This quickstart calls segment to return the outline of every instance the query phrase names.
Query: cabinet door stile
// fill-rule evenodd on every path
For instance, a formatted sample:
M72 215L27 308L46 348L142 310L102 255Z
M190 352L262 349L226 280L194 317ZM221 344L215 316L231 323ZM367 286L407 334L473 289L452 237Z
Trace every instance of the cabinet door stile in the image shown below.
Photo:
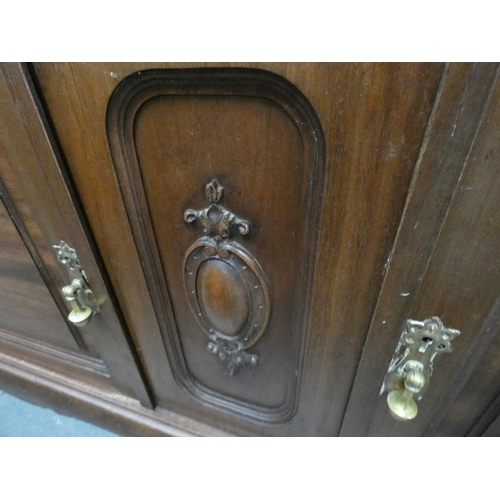
M482 338L483 328L472 327L474 315L486 322L487 313L468 310L461 303L468 287L488 301L494 301L495 288L484 286L486 274L477 272L481 279L467 280L470 273L466 266L460 265L456 253L456 240L472 211L472 201L465 212L462 191L468 189L463 182L469 177L477 183L487 174L487 167L477 164L472 167L479 132L487 121L497 80L497 64L450 64L445 72L427 131L396 240L387 262L387 270L372 320L344 420L341 434L349 436L370 435L423 435L427 432L433 434L459 389L458 385L465 372L471 373L470 360L478 361L478 356L473 353L478 339ZM460 330L462 334L456 341L450 356L436 361L435 372L429 383L429 390L418 404L419 413L416 419L404 423L396 422L389 413L386 400L387 394L380 394L388 367L406 321L410 319L421 321L432 316L439 316L447 326ZM469 241L461 239L460 251L484 271L488 265L479 252L470 250L475 241L471 232ZM475 208L484 204L488 211L496 195L484 191L483 200L475 199ZM460 420L463 434L472 423L462 416ZM495 183L491 177L490 187L495 190ZM477 224L483 223L477 218Z

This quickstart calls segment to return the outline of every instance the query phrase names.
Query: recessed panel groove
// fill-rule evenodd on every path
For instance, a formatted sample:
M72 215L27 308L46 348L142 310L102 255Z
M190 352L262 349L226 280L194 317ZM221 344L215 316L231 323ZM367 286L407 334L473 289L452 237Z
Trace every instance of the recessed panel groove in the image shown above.
M107 129L111 152L172 372L177 382L202 404L218 410L234 412L259 421L282 422L292 418L296 410L307 331L311 287L324 177L325 149L323 132L313 108L299 90L279 76L260 70L150 70L130 75L117 86L108 106ZM207 207L204 191L214 178L224 186L224 207L249 225L250 231L236 231L230 242L222 240L213 252L223 251L220 259L210 253L212 243L203 243L202 227L185 221L184 215ZM265 333L252 344L252 353L259 359L255 366L242 368L231 375L208 349L204 321L217 327L223 337L244 341L253 324L265 326ZM217 283L225 283L216 294Z

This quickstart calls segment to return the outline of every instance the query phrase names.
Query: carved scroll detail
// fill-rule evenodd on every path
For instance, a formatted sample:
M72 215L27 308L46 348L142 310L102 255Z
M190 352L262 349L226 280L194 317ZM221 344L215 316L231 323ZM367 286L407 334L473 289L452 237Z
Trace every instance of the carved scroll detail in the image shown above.
M187 209L184 214L184 220L189 223L199 220L207 236L198 239L186 252L184 262L184 281L190 307L199 325L210 340L207 346L208 351L215 355L228 369L232 376L240 367L246 365L256 366L259 357L244 350L256 343L266 330L269 321L271 307L267 279L257 260L241 245L229 239L237 230L242 234L249 234L250 224L224 208L220 202L223 194L223 188L215 178L206 187L206 195L212 205L202 210Z

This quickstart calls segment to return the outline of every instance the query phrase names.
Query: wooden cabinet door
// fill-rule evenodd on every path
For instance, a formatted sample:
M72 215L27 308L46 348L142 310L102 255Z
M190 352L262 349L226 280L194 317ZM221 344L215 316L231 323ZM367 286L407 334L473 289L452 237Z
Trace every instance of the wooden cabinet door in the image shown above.
M30 69L109 276L154 400L156 414L168 420L170 411L229 433L269 435L339 435L359 362L416 165L443 74L442 64L54 64L36 63ZM378 357L378 345L365 354L385 369L390 358Z
M0 281L2 289L2 312L0 323L2 347L2 380L6 381L23 371L26 379L48 389L53 374L66 389L65 398L79 391L81 397L91 397L84 387L98 387L112 399L126 397L139 400L143 405L151 407L151 398L143 379L142 370L136 359L134 350L105 276L98 264L98 255L85 226L84 215L80 212L66 172L62 168L62 162L45 119L26 67L15 64L2 64L0 78L1 111L0 116L1 184L3 204L0 208L2 237ZM53 245L58 245L63 240L77 251L80 260L101 310L85 328L79 329L66 319L69 309L60 291L70 282L66 268L57 262ZM76 377L76 384L70 385L69 380ZM29 373L30 362L33 370Z
M498 213L500 194L498 122L500 110L500 89L497 64L481 65L450 65L445 72L428 130L394 248L387 263L387 271L371 324L342 429L343 435L474 435L498 433L498 397L500 390L498 382L500 347L498 338L500 282L499 252L500 232ZM412 319L420 321L437 315L446 326L460 330L461 335L453 341L453 352L436 357L432 376L424 396L418 403L419 412L415 419L407 422L396 422L387 411L386 394L378 396L390 360L406 321Z
M66 360L66 373L79 377L70 364L93 370L96 377L82 382L89 394L99 385L102 411L134 422L128 433L280 435L498 435L500 431L499 340L499 226L497 218L499 194L497 123L500 117L500 88L496 64L95 64L36 64L24 67L3 65L1 166L4 209L0 218L4 236L0 257L0 280L5 307L0 324L0 368L6 369L5 345L22 351L24 344ZM398 423L389 413L382 384L406 322L438 316L446 326L460 331L451 352L438 355L415 419ZM58 293L65 279L49 247L62 238L77 247L93 285L104 301L102 314L78 331L62 320L68 309ZM36 294L27 304L39 313L35 328L19 297ZM113 383L103 390L106 375Z

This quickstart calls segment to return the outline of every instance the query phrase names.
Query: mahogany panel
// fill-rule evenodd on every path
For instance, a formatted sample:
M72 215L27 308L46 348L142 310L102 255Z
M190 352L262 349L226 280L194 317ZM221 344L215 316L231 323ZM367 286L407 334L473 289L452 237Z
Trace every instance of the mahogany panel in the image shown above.
M411 178L443 69L442 64L253 64L104 63L100 64L35 64L33 68L44 102L65 156L139 354L158 401L174 410L214 424L220 429L249 434L298 435L334 435L338 433L361 351L382 281L384 269L398 226ZM105 115L108 100L117 83L131 73L148 68L196 68L205 66L259 68L281 75L298 88L312 104L324 129L328 154L313 293L296 417L285 425L257 424L242 419L237 422L231 415L196 404L188 393L179 389L170 371L152 302L134 241L107 145ZM185 208L198 207L201 184L191 190L194 203ZM252 221L252 215L245 203L243 215ZM285 180L271 178L271 184ZM254 253L260 261L261 252Z
M301 375L301 347L305 341L310 291L321 203L324 171L324 136L314 111L304 97L285 80L271 73L257 70L162 70L142 71L128 77L117 88L110 101L108 112L108 136L132 227L150 289L159 290L152 297L170 358L170 365L178 382L209 403L225 406L260 419L280 420L291 417L296 405L297 384ZM265 334L252 349L259 358L258 366L240 369L234 376L207 351L207 342L189 306L190 297L197 289L186 290L183 265L184 256L201 230L183 222L183 213L190 207L203 207L205 184L215 177L226 187L225 204L232 212L245 219L245 236L234 239L260 262L268 281L273 311ZM261 288L262 284L244 279L244 286ZM213 204L214 218L219 209Z

